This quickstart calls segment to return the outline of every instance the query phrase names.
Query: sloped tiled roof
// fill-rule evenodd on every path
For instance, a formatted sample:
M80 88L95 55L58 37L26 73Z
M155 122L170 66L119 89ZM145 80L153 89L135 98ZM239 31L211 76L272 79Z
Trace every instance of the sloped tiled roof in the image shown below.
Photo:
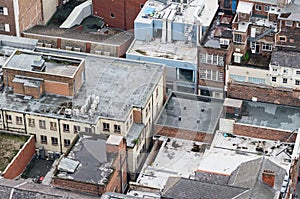
M183 199L183 198L196 199L215 199L219 198L226 199L230 199L239 196L238 198L249 198L249 190L245 188L231 186L225 185L221 185L209 183L193 180L177 177L169 177L162 195L162 198Z
M251 199L268 198L274 198L276 191L279 191L282 185L283 180L286 173L286 170L270 160L264 157L242 163L231 175L229 180L228 185L246 188L251 188ZM269 186L262 181L262 172L265 170L274 171L275 175L275 180L273 188Z

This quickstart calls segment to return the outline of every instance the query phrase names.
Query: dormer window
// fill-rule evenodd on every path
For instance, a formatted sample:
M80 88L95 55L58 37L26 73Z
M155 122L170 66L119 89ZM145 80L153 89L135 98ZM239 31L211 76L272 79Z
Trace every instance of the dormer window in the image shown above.
M285 21L285 26L287 26L291 27L292 25L292 21Z

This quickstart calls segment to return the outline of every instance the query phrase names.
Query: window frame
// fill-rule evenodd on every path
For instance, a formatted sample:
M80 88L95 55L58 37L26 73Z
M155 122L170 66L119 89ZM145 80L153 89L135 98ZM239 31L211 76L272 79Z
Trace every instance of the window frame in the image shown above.
M58 146L58 138L56 137L51 137L51 145L56 146ZM55 141L57 142L54 142Z
M277 77L272 77L271 80L273 82L277 82Z
M69 139L64 139L64 147L68 148L68 146L69 148L71 144L71 140Z
M50 130L55 131L57 131L57 123L55 122L50 122Z
M262 5L260 4L255 4L255 10L260 11L262 10Z
M121 131L121 126L117 124L114 124L114 131L115 133L119 133L120 135Z
M46 121L44 120L39 120L39 128L42 129L46 129ZM42 124L43 124L43 125L42 126Z
M70 125L68 124L63 123L63 132L70 133Z
M23 118L19 116L16 116L16 124L19 125L23 125Z
M293 21L287 21L289 20L285 21L285 26L290 27L294 26L293 25Z
M41 144L47 144L47 136L45 135L40 135L41 140ZM46 139L43 139L44 138Z
M31 118L28 118L28 126L31 127L35 127L35 119Z
M73 132L75 133L79 133L80 131L81 130L79 125L74 125L73 128Z
M103 126L102 130L103 128L103 131L108 131L109 133L110 129L110 124L105 122L104 121L102 126Z

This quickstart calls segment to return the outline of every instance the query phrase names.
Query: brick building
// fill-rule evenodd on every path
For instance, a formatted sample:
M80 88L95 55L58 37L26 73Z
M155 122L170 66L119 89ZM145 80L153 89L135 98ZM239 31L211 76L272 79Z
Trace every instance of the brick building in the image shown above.
M48 93L69 96L75 96L77 92L80 88L84 81L84 60L80 59L57 56L43 55L39 53L28 53L16 50L11 56L7 63L2 67L3 73L4 85L13 88L15 94L30 96L37 99L41 97L44 93Z
M251 101L233 100L235 99L226 98L224 102L224 117L220 121L220 131L223 132L232 133L236 135L265 139L284 142L295 142L297 134L297 131L300 125L299 113L299 109L300 108L273 104ZM286 118L294 118L287 121Z
M5 34L10 35L19 36L22 31L32 27L35 25L44 23L43 22L42 5L42 1L30 0L4 0L0 2L0 34Z
M219 98L224 98L224 89L226 70L227 66L231 61L231 56L233 51L232 36L231 24L234 16L231 14L225 14L222 12L218 12L215 16L213 21L210 26L208 30L205 34L198 48L198 72L197 76L198 80L198 94L208 96Z
M70 149L69 153L65 154L63 158L59 162L51 182L54 186L75 191L85 192L91 194L100 195L106 192L115 192L124 193L128 183L127 176L126 148L126 144L122 136L112 135L108 137L106 135L84 134L80 134L77 141Z
M104 20L110 27L119 28L125 30L130 30L132 31L134 27L134 21L136 17L147 0L124 0L112 1L98 0L94 0L92 1L93 5L93 14L100 17L104 18Z

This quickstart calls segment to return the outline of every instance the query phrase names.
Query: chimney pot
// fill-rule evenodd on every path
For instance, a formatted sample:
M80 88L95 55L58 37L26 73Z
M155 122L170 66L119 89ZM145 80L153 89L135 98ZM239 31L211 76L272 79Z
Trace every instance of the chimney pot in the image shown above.
M275 183L275 172L270 170L264 170L262 173L262 181L266 184L273 188Z

